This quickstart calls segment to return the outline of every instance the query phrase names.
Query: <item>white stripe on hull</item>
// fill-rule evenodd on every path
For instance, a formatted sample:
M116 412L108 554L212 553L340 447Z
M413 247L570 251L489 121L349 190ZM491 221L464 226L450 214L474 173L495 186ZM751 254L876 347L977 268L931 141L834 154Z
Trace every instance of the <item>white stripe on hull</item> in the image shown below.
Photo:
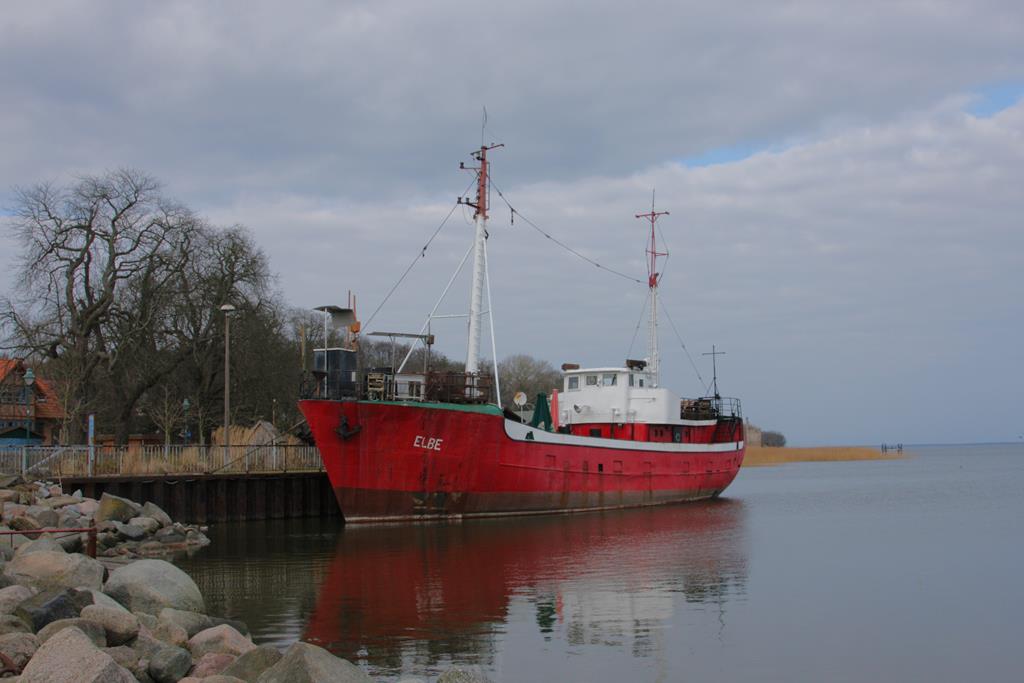
M738 451L744 448L744 441L709 444L662 442L649 442L582 436L550 432L511 420L504 419L505 434L512 440L533 443L579 446L607 449L673 453L710 453ZM533 438L526 438L529 433Z

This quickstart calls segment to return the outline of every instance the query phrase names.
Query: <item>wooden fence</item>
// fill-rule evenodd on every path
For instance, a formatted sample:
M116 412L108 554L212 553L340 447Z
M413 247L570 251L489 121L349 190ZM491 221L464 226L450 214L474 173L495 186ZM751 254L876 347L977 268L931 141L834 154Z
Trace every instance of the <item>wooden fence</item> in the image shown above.
M318 450L312 446L272 445L256 446L239 445L228 448L222 446L166 445L115 447L64 446L0 448L0 473L38 478L154 475L313 472L324 471Z

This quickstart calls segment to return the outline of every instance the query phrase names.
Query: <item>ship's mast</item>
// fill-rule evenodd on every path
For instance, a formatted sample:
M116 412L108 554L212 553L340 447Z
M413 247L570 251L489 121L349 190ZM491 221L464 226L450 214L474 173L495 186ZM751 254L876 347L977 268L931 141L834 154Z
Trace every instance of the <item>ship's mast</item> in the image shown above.
M474 207L475 234L473 252L473 265L467 351L465 370L466 374L475 374L479 372L479 358L482 322L482 306L486 274L486 249L488 209L489 171L487 156L487 151L504 145L497 144L488 146L483 145L472 155L480 163L477 169L477 194L475 202L463 201L468 205Z
M652 203L651 212L635 215L636 219L643 218L648 220L650 224L650 238L646 252L648 256L648 282L650 293L650 306L648 340L648 368L652 378L652 386L660 386L660 361L658 345L657 319L658 309L658 286L660 275L657 270L657 257L662 256L667 256L668 252L659 252L657 248L656 235L656 222L660 216L669 215L668 211L654 211L654 196L652 192Z

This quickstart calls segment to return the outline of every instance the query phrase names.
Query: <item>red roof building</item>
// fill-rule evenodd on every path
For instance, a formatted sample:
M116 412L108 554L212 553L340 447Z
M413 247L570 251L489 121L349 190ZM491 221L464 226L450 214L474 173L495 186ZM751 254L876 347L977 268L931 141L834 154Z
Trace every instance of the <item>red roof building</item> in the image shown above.
M61 425L65 418L65 413L51 381L39 376L21 359L0 359L0 444L15 445L53 445L57 443Z

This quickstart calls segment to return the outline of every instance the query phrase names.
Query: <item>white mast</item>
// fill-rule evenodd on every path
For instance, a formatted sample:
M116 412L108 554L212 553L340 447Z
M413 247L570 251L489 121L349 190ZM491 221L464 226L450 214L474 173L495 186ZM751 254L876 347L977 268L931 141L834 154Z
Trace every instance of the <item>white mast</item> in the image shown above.
M652 192L652 207L649 213L635 215L636 218L646 218L650 223L650 240L647 247L649 284L651 304L649 318L648 343L648 369L651 375L653 387L660 386L660 361L658 345L657 317L658 305L658 284L660 276L656 264L658 256L668 256L667 252L657 252L656 233L656 222L661 215L669 215L668 211L658 212L654 210L654 196Z
M475 234L473 252L473 268L471 286L471 303L470 301L468 344L465 368L466 373L474 374L478 372L481 329L482 328L481 311L486 265L484 259L484 254L486 235L486 220L483 215L478 213L475 219Z
M650 294L651 304L649 313L648 344L648 368L651 374L653 386L660 386L660 360L658 344L658 324L657 320L658 304L658 293L656 284L650 286Z
M467 351L465 370L466 374L477 374L479 370L480 344L482 325L482 305L486 275L485 242L487 238L488 163L486 154L490 150L504 145L481 146L473 155L479 163L476 202L464 202L476 209L474 216L475 222L475 231L473 251L473 268L471 286L471 294Z

